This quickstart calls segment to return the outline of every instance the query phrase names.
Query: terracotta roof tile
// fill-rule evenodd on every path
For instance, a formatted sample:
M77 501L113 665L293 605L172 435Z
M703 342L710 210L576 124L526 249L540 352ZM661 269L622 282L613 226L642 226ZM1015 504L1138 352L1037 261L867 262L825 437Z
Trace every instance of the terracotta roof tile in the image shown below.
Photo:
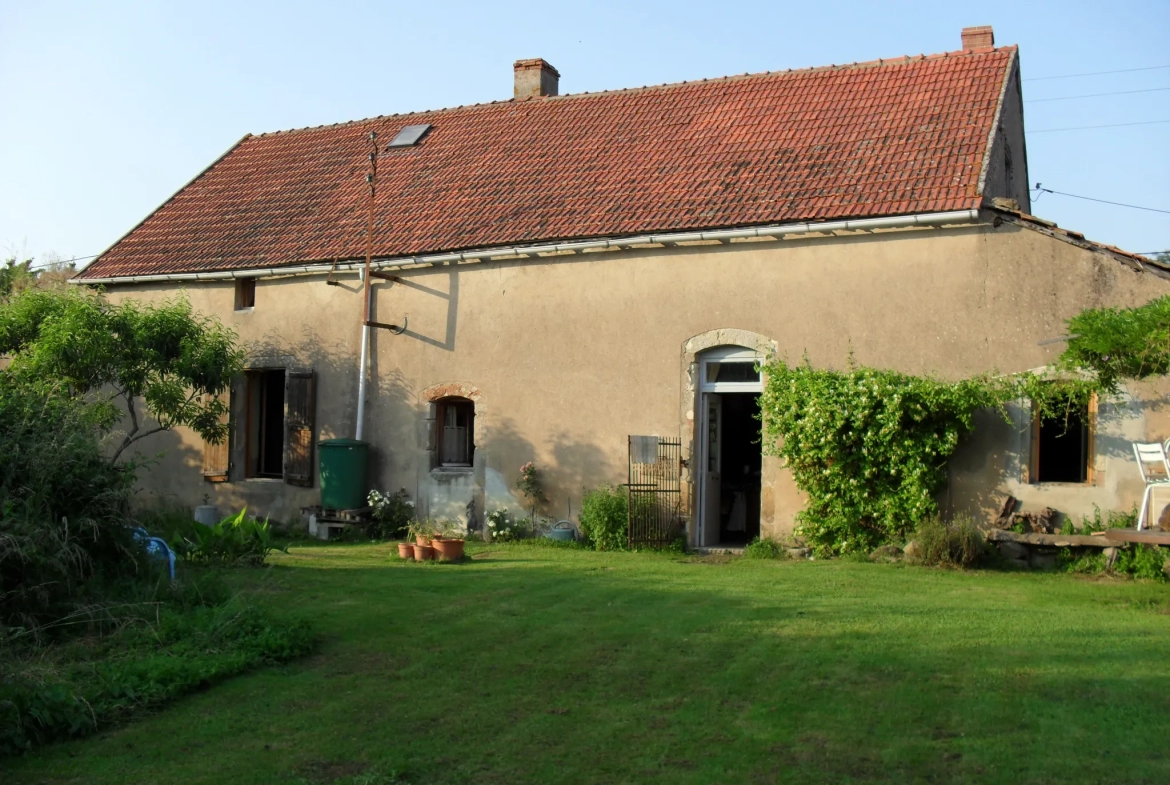
M392 150L380 156L373 253L381 257L599 236L977 208L981 202L978 180L1001 89L1011 69L1015 47L690 82L646 88L477 105L247 137L91 264L83 277L267 267L364 255L369 133L375 130L383 147L406 124L430 123L434 127L417 147Z

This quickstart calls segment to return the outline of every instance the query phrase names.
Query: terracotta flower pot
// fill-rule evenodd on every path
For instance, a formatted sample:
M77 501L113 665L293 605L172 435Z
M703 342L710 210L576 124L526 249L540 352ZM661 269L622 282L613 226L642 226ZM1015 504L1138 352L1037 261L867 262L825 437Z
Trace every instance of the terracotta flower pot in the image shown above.
M402 542L398 544L398 550L400 558L405 559L413 559L413 545L407 542Z
M415 544L422 546L430 545L431 539L422 535L415 535Z
M433 546L439 560L444 561L458 561L462 559L464 555L464 545L465 543L463 539L446 539L433 542Z
M414 558L416 562L423 562L433 559L434 555L434 549L429 545L416 545L413 546Z

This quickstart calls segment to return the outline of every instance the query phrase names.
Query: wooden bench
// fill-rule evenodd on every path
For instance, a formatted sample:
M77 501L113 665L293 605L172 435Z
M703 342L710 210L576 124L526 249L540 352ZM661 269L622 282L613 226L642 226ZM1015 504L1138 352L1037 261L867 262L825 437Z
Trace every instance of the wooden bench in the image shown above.
M1140 543L1165 546L1170 546L1170 532L1144 529L1139 531L1135 529L1108 529L1103 536L1112 544L1123 543Z
M1114 548L1118 546L1118 542L1108 540L1107 536L1026 533L1022 534L1008 530L991 529L986 535L987 540L993 542L1015 542L1019 544L1053 547L1077 547Z

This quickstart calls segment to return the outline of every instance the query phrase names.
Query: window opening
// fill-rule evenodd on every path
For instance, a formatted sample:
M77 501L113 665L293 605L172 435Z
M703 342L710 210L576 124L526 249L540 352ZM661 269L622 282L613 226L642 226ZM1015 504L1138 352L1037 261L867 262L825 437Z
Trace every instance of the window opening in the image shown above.
M439 447L438 464L444 467L471 467L474 449L474 405L472 401L460 398L449 398L437 402L437 440Z
M725 361L719 362L709 361L705 364L706 370L706 382L711 383L725 383L760 382L760 374L754 361Z
M244 310L253 308L255 304L256 278L241 278L236 280L235 285L235 310Z
M1091 461L1092 429L1091 404L1077 406L1067 401L1053 416L1035 416L1033 447L1036 482L1084 483L1088 481Z
M285 417L285 369L246 372L248 410L247 425L245 476L252 478L281 478L283 474L283 464Z

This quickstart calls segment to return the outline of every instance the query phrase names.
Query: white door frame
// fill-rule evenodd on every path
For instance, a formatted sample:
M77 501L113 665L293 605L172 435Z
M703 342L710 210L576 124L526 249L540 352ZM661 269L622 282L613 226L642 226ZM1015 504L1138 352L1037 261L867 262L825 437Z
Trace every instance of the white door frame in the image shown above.
M691 474L696 480L697 493L695 509L696 531L695 544L701 547L707 545L708 538L705 533L709 523L706 519L705 490L708 459L708 395L728 393L763 393L762 374L757 374L755 380L719 381L717 366L721 363L762 365L767 359L762 352L741 346L723 346L704 351L697 357L698 380L696 400L698 412L696 420L699 426L694 453L699 459ZM746 372L741 375L746 377L752 375ZM713 524L718 529L718 521Z

